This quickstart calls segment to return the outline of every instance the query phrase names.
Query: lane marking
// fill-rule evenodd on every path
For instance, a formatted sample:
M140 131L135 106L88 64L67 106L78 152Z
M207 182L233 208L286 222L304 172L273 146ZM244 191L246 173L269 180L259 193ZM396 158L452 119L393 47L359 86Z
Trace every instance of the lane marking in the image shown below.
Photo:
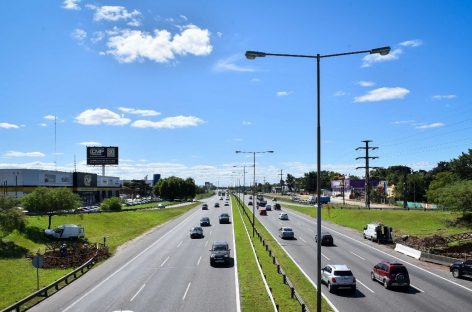
M357 282L359 283L371 292L374 293L376 293L368 287L358 279L356 277Z
M187 294L191 284L191 282L189 282L189 283L184 294L182 298L182 300L185 300Z
M143 284L141 287L136 293L130 300L131 303L142 290L146 285L147 284Z
M200 256L197 262L197 267L199 265L202 258L202 256Z
M424 291L416 286L415 286L411 284L410 285L411 287L417 290L422 293L424 293Z
M212 233L212 229L209 234L211 237Z
M206 241L204 246L206 247L209 241L208 240Z
M177 245L177 249L178 248L182 245L183 241L182 241Z
M393 255L376 248L356 239L330 228L323 225L322 226L322 227L338 234L344 237L374 250L407 264L424 272L443 280L457 286L469 291L472 292L472 289L457 283L441 276L435 273L429 271L416 265L409 262L403 259L401 259ZM299 213L294 210L291 211L297 216L310 222L314 224L316 224L316 222L308 219L303 216L299 215Z
M320 254L329 261L330 261L330 258L329 258L322 253Z
M366 261L366 259L355 253L351 251L350 253L365 261Z
M106 282L114 276L120 272L130 264L149 250L159 243L163 239L165 238L176 230L184 225L186 221L193 217L195 215L201 211L197 210L190 215L181 222L171 229L157 240L135 256L103 280L88 291L83 295L73 302L62 311L65 312L89 295Z
M305 243L307 243L307 241L305 240L300 236L297 237Z
M170 259L170 256L168 256L162 263L160 266L161 267L163 267L168 260Z
M234 228L234 222L232 222L232 228L233 242L233 246L234 252L233 250L234 258L234 264L233 269L234 267L235 283L235 287L236 303L237 311L235 312L241 312L240 296L239 287L239 280L237 266L238 268L237 255L236 246ZM232 212L233 212L232 207L232 200L230 206Z

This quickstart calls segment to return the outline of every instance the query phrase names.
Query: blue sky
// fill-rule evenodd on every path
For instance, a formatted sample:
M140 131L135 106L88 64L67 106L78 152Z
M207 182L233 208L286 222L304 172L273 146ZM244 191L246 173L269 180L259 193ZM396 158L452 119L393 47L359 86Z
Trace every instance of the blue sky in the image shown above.
M316 63L311 59L268 57L251 61L244 58L245 50L299 54L329 54L392 46L391 54L384 57L361 55L322 59L321 66L322 169L363 176L363 172L354 168L364 164L354 159L362 154L354 150L369 138L378 149L370 154L380 157L370 163L374 166L407 165L415 169L431 169L439 161L453 159L472 146L471 80L472 62L469 56L471 48L472 3L464 1L143 1L4 1L0 2L1 19L0 80L0 168L35 168L73 171L75 157L78 170L100 173L100 168L85 166L85 145L120 146L120 166L107 168L107 174L128 178L141 178L157 173L195 178L198 183L209 181L221 185L234 183L243 170L233 165L252 164L252 155L235 154L235 150L252 151L274 150L275 154L265 154L257 156L257 181L277 182L279 170L297 176L316 168ZM55 115L57 136L55 145L54 126Z

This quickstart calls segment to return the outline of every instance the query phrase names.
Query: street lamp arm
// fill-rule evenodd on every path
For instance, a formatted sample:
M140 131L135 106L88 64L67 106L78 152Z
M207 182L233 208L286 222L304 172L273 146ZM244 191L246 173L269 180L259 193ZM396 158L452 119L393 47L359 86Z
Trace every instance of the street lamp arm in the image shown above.
M367 53L372 54L379 54L384 56L389 54L391 49L388 45L387 47L384 47L367 50L348 52L332 54L320 55L315 55L293 54L271 53L262 52L258 51L246 51L245 55L247 59L253 60L258 57L275 56L289 57L306 58L313 58L311 59L322 58L335 57L340 56L358 54L363 54Z

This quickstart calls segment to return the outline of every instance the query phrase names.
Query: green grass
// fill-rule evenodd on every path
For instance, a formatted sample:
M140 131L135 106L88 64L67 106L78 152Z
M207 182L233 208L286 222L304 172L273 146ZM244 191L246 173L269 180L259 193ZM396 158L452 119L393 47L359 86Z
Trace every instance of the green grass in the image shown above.
M447 235L471 231L471 227L463 226L456 226L450 225L461 216L461 214L447 211L427 211L405 210L373 210L328 208L324 207L322 210L322 219L328 221L347 227L352 228L361 232L366 224L374 222L381 222L393 228L396 235L404 234L424 236L438 234ZM285 207L292 209L316 218L316 207L304 206L283 203Z
M179 202L164 201L160 202L156 202L141 204L130 206L123 205L122 208L122 210L135 209L144 209L157 208L159 204L163 204L166 206L177 204L181 203Z
M53 216L52 221L52 227L68 223L80 224L84 226L86 239L91 243L100 242L106 237L106 242L112 252L119 246L154 227L181 215L200 203L192 203L185 206L177 208L146 211L111 213L81 214ZM30 260L23 257L24 252L35 253L39 250L44 253L45 246L42 240L42 229L46 228L48 223L47 217L35 217L27 217L27 235L15 232L6 237L4 242L14 242L15 251L9 253L10 258L6 258L5 250L1 250L0 257L0 308L3 308L28 295L36 290L36 269L32 267ZM40 271L40 287L47 285L66 274L72 270L64 270L49 269Z
M256 227L268 245L279 262L281 267L292 282L295 288L302 298L310 311L316 311L316 289L295 264L270 234L257 218L255 220ZM322 307L322 311L332 311L327 302L323 298ZM244 207L251 217L252 212L246 205L245 207Z
M243 222L236 207L237 203L233 197L232 202L233 219L235 235L235 240L237 248L238 275L240 292L241 308L242 311L252 311L256 312L273 311L272 304L266 290L257 267L256 259L255 259L251 248L250 243L243 225Z

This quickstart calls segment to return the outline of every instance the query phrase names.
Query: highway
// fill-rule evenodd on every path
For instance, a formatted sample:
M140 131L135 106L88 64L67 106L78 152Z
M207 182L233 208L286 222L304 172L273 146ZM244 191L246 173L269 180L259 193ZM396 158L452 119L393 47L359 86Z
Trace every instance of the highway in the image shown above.
M357 291L353 294L348 291L341 290L336 293L329 293L326 286L322 284L322 291L339 311L472 311L472 283L468 280L454 279L449 273L447 268L425 263L398 253L388 247L364 240L359 232L323 221L323 230L328 230L333 236L335 246L331 247L322 246L322 267L327 264L345 264L349 266L357 280ZM269 211L267 216L259 216L256 209L256 216L273 235L289 254L316 285L316 244L314 239L316 227L315 219L287 208L280 202L282 206L282 211L288 213L290 220L284 222L278 219L279 211ZM381 260L392 260L403 263L408 269L410 276L411 286L408 291L386 289L379 283L371 280L370 276L371 268ZM283 225L292 227L295 233L296 240L283 240L278 237L278 229ZM246 195L246 202L250 201Z
M115 255L51 297L34 307L30 311L190 311L239 311L239 290L237 286L237 269L234 261L228 266L210 267L209 262L211 243L216 240L226 240L231 248L231 257L234 257L234 237L232 224L218 224L218 216L224 212L229 213L232 221L231 206L224 206L224 201L215 196L203 201L208 203L209 210L202 210L201 205L176 219L156 228L128 243L117 251ZM204 239L190 239L189 231L192 226L197 226L202 215L210 217L212 225L204 228ZM215 202L219 202L222 208L213 208Z

